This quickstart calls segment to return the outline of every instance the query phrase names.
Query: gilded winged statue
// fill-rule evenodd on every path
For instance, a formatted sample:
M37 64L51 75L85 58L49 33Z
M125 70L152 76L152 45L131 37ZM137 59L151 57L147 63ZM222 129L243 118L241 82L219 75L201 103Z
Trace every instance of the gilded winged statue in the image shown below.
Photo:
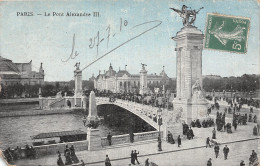
M200 10L204 8L205 7L201 7L199 10L195 11L197 10L193 10L190 8L192 10L188 10L188 7L185 5L183 5L181 10L180 10L173 8L169 8L171 9L180 15L180 16L183 20L183 25L186 26L192 25L195 22L196 18L196 14L198 14ZM191 17L191 21L190 19Z

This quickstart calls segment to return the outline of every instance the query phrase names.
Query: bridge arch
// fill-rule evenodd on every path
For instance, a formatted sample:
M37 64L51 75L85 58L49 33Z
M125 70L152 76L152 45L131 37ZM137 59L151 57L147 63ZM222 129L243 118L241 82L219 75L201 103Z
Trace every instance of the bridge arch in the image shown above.
M113 102L109 102L109 100L108 98L100 97L96 97L96 104L97 106L100 105L108 104L115 105L122 108L127 110L139 117L147 123L153 127L157 130L159 130L159 126L158 123L153 120L153 116L154 114L157 115L157 110L158 108L145 105L139 104L140 103L128 102L124 100L118 99L117 100ZM163 125L160 127L162 128L165 126Z

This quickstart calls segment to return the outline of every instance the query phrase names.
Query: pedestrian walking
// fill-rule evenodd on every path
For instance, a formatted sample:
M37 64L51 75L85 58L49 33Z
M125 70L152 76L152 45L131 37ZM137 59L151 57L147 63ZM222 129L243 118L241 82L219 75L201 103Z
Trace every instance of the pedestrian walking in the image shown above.
M181 144L181 141L180 134L177 139L178 145L179 148Z
M227 160L228 154L229 152L229 148L227 146L226 144L224 148L223 147L224 159Z
M107 137L107 139L108 141L110 147L112 143L112 135L110 133L110 131Z
M61 157L61 154L58 150L57 154L58 153L57 165L60 166L65 166L63 161Z
M207 162L207 166L212 166L212 162L210 161L213 159L209 158L209 160Z
M214 148L214 150L216 158L219 156L219 145L217 143Z
M131 164L135 165L135 161L134 150L132 150L131 155Z
M73 162L74 163L79 163L79 159L77 157L75 153L75 149L73 145L70 145L72 146L68 149L70 149L71 159Z
M138 164L140 164L138 160L138 156L136 156L140 153L139 152L137 153L135 149L134 154L134 158Z
M208 137L207 136L206 143L206 148L209 146L211 148L210 142L210 138Z
M145 161L145 166L149 166L149 159L148 157Z
M134 133L132 132L131 131L129 135L130 137L130 142L133 143L134 141Z
M254 125L253 131L253 135L256 136L258 135L257 131L257 127L255 126Z
M86 126L86 124L87 118L84 114L83 121L84 126Z
M235 132L237 128L237 121L235 120L233 124L234 128Z
M212 139L216 139L216 132L215 127L212 132Z
M65 161L65 165L71 165L72 164L71 153L70 149L69 148L67 144L64 151L64 155L66 159Z
M107 154L106 156L105 162L105 166L112 166L109 158Z

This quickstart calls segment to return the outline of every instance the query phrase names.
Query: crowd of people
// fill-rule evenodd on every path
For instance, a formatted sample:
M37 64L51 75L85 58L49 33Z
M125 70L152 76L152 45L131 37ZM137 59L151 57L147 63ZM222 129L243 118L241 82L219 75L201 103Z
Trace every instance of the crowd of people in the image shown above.
M111 91L107 91L103 90L104 91L94 90L96 96L99 97L108 97L110 102L114 102L118 99L134 102L146 105L149 105L153 107L159 107L166 108L170 109L173 108L172 102L169 102L170 95L168 94L164 94L160 93L156 94L146 94L142 95L134 93L125 93L127 92L121 93L112 93Z
M227 125L225 121L226 114L224 112L223 114L220 112L221 113L217 112L216 117L216 121L217 131L226 131L226 129L228 133L232 133L231 128L230 129L231 124L228 123Z
M194 133L191 127L189 127L185 122L183 125L183 135L186 135L188 140L195 138L194 137Z
M192 121L190 125L192 127L196 127L201 128L201 127L205 128L214 126L215 124L213 119L210 118L206 120L201 121L203 122L201 123L199 119Z
M65 165L70 165L75 163L79 163L79 160L75 153L75 149L73 145L71 145L71 148L70 146L69 148L67 144L64 151L65 161ZM64 163L61 157L61 154L58 150L57 154L58 153L57 165L60 166L64 166Z
M24 148L22 148L18 146L14 149L11 149L9 146L5 151L4 149L3 153L6 159L9 163L12 163L13 161L18 160L22 158L36 159L37 155L36 156L36 152L33 146L29 146L27 143Z

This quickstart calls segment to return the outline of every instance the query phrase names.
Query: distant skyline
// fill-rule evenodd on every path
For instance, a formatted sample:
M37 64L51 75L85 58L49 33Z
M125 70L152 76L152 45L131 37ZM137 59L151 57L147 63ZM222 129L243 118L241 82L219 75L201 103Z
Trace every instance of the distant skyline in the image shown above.
M203 75L219 75L223 77L234 76L240 76L244 74L259 74L260 61L259 54L259 4L257 0L249 1L240 1L236 0L224 1L220 0L196 1L189 0L183 1L167 0L163 1L149 0L137 0L115 1L100 0L94 1L77 1L30 1L24 2L0 1L0 56L12 60L16 63L28 62L32 59L33 70L38 70L42 61L45 72L45 81L69 81L73 79L74 66L76 62L80 62L80 67L83 68L95 60L110 51L106 56L84 70L83 71L83 79L86 80L92 76L92 72L96 77L101 69L101 73L108 69L111 62L115 71L126 68L132 74L138 74L141 68L141 63L147 64L148 74L160 73L165 65L165 71L170 78L176 77L176 53L174 51L176 44L171 38L183 27L181 18L169 8L174 8L181 9L183 4L196 10L203 6L204 8L199 13L194 25L204 33L207 13L218 13L228 15L247 17L251 19L250 31L248 41L248 52L245 54L238 54L204 49L202 55L202 69ZM93 12L99 12L99 17L87 16L66 16L67 12L78 13L93 14ZM75 58L64 62L70 55L72 51L73 35L75 34L74 52L80 53ZM96 44L97 38L94 43L94 38L99 33L100 41L103 37L104 39L99 45L97 51ZM21 12L33 12L33 16L20 16ZM63 12L65 16L53 16L54 11L56 15ZM139 36L137 36L148 29L152 29L147 32ZM43 16L49 12L51 16ZM108 33L110 30L110 35L108 41ZM91 49L88 45L94 45ZM92 43L89 41L93 38Z

